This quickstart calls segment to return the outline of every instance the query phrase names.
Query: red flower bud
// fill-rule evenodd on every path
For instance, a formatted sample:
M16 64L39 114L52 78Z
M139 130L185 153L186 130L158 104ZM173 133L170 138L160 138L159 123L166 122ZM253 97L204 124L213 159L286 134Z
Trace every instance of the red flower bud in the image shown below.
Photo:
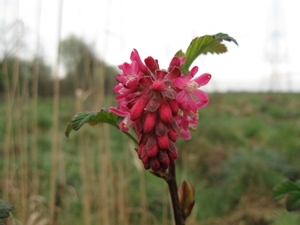
M147 98L145 98L141 97L143 98L139 98L133 106L131 110L130 119L133 121L137 120L142 114L146 105L147 105L149 99Z
M151 86L151 90L155 92L159 92L163 91L165 87L164 88L164 84L163 81L159 80L156 80L156 82L155 80Z
M169 151L168 154L170 159L175 160L178 158L178 153L172 152Z
M172 121L172 112L170 107L168 103L167 102L163 102L163 104L162 102L159 108L159 115L162 121L166 123L171 123Z
M161 165L158 159L156 158L151 158L150 161L150 166L152 170L156 171L160 169L160 165Z
M148 161L149 163L149 158L147 154L142 158L142 161L145 165Z
M158 146L156 145L154 145L154 146L147 150L147 154L149 157L153 157L156 156L159 150Z
M157 136L157 140L158 146L162 149L168 149L169 147L169 139L168 135L163 135L165 136Z
M164 151L160 151L158 154L158 158L161 163L165 165L169 165L170 161L168 154Z
M150 169L150 165L148 161L147 163L144 164L144 168L147 170Z
M169 130L168 135L170 139L174 142L176 141L178 136L176 131L172 128L170 126Z
M144 123L143 131L146 133L150 132L155 126L156 122L156 112L147 112L146 115Z
M175 116L178 114L178 103L174 100L169 100L168 102L170 107L172 111L172 115Z

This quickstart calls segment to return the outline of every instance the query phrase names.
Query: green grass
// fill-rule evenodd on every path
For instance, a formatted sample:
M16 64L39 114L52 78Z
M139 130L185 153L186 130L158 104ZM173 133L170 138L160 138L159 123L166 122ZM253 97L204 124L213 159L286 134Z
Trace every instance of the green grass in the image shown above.
M196 187L196 208L187 224L215 224L219 220L228 225L238 213L245 216L238 217L243 224L265 225L263 222L255 223L250 219L247 209L253 208L253 212L264 210L274 211L283 209L283 205L271 199L273 187L282 180L288 178L299 179L300 161L300 99L300 94L229 93L225 94L210 94L210 104L200 111L199 127L193 134L192 140L178 142L179 156L178 163L178 184L185 179ZM82 224L84 220L84 200L89 199L90 207L91 224L101 224L106 216L102 212L107 210L111 224L142 224L143 218L146 214L148 224L163 224L162 220L171 225L171 212L169 206L169 196L165 183L160 179L143 170L136 164L137 156L131 151L128 138L113 127L106 130L100 125L93 127L86 125L78 132L72 132L69 139L63 135L68 122L75 114L75 100L67 97L60 102L59 133L58 145L60 150L58 161L57 188L58 192L57 201L59 209L58 220L60 224ZM0 173L0 196L4 195L4 186L8 182L13 184L8 199L15 207L14 214L15 218L20 218L21 199L25 202L30 213L43 209L46 218L49 198L49 182L51 170L52 126L52 99L41 99L38 103L38 134L37 138L38 154L38 163L37 168L30 167L31 146L34 140L32 122L31 107L16 107L28 119L24 121L15 120L16 116L12 115L12 134L14 138L10 145L9 151L14 153L9 156L4 153L4 144L0 146L1 150ZM44 206L31 210L28 202L35 184L31 181L35 168L39 172L38 195L45 198ZM266 221L275 225L285 225L284 220L289 214L282 214L278 216L262 217L260 221ZM5 144L7 118L1 116L0 141ZM26 142L22 143L15 137L20 131L20 127L27 128L19 135L26 135ZM16 173L5 174L5 162L9 162L10 169L17 168ZM120 221L120 204L122 205L126 216L122 223ZM2 101L0 112L5 116L6 102ZM90 111L93 107L92 102L88 102L82 107ZM259 199L265 199L265 204L253 206ZM108 147L100 141L109 138ZM21 172L22 167L27 169L26 178ZM103 201L107 203L107 209L103 208ZM26 192L25 196L21 190L25 187ZM298 220L291 217L288 221ZM142 175L146 181L140 180ZM145 202L141 199L146 196ZM251 214L251 218L256 216Z

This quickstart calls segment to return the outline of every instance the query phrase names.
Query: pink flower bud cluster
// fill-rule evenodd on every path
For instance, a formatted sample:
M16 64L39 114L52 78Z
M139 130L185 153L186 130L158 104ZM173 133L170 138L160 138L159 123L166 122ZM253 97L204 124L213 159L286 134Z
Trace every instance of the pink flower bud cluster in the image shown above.
M198 122L198 110L208 104L208 97L206 93L198 88L208 83L212 76L206 73L194 79L194 75L198 72L198 67L193 67L188 76L184 75L180 68L186 58L174 56L167 70L159 69L158 61L149 56L142 62L138 52L134 49L131 54L131 63L125 63L119 66L123 73L117 75L117 81L120 83L114 87L114 92L118 93L116 98L118 102L118 108L110 107L111 111L125 119L119 124L121 131L127 131L133 128L137 135L139 143L137 151L139 157L143 162L145 169L151 169L155 171L167 169L169 164L174 162L178 156L178 151L175 144L178 137L185 139L190 139L191 135L189 129L195 129Z

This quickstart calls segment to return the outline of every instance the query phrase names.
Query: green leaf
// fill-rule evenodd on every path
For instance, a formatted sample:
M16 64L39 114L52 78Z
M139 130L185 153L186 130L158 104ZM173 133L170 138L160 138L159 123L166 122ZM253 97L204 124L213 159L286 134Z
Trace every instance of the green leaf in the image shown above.
M78 131L85 123L89 123L91 125L95 125L99 123L107 123L114 126L118 127L118 125L120 118L119 116L113 113L107 109L102 109L98 112L81 112L74 116L74 117L67 127L65 133L65 134L68 138L70 133L73 130Z
M300 190L296 191L292 191L288 194L286 202L286 209L289 211L293 211L300 208Z
M230 41L234 42L238 47L238 44L236 40L227 34L223 33L218 33L214 35L213 35L215 39L219 40L220 41L225 41L223 40L227 41L232 42Z
M13 208L13 207L10 203L6 202L5 201L0 199L0 219L8 218L10 216L10 212Z
M189 70L189 68L195 59L201 54L214 53L218 54L226 52L227 50L226 46L220 42L220 40L214 38L214 36L209 35L205 35L207 36L198 37L193 40L192 41L189 46L185 54L186 55L186 59L185 63L181 66L182 71L183 69L184 74L188 74Z
M231 37L227 34L221 33L217 33L219 34L211 35L207 35L199 37L193 39L185 53L181 50L178 51L175 55L179 57L185 56L186 57L186 61L185 62L181 67L182 70L184 74L188 74L189 70L189 68L192 64L195 59L201 54L205 54L209 53L214 54L214 53L218 54L222 53L227 52L227 49L225 45L220 42L225 41L231 41L238 45L237 41L233 38Z
M295 191L300 191L300 185L291 181L284 181L276 186L273 193L273 199L278 199L282 197L290 192Z

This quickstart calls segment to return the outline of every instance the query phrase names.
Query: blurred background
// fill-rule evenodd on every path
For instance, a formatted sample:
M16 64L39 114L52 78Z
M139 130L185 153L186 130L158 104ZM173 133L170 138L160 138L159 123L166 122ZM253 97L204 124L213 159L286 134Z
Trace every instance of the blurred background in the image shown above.
M136 47L142 59L151 56L158 59L161 68L166 68L173 55L180 49L185 51L192 39L206 34L227 33L236 39L239 46L227 41L228 54L200 56L193 64L199 67L199 73L210 72L213 77L210 83L202 88L209 93L210 104L199 112L200 116L199 127L193 134L193 140L178 142L180 156L178 160L178 183L187 180L196 187L196 206L186 224L293 225L299 224L299 214L287 213L282 202L272 200L272 191L275 185L285 179L295 180L299 178L300 122L300 56L299 27L300 15L298 11L300 4L297 0L238 1L204 0L171 1L127 0L78 1L62 0L49 1L35 0L0 0L0 121L2 125L0 129L0 197L14 205L13 218L17 224L35 225L52 224L160 224L167 225L173 223L167 186L163 181L144 170L136 155L133 143L116 129L104 125L83 127L81 131L72 133L70 139L64 136L65 128L73 116L80 111L96 110L116 104L112 90L116 83L115 78L118 73L118 65L129 61L131 51Z

